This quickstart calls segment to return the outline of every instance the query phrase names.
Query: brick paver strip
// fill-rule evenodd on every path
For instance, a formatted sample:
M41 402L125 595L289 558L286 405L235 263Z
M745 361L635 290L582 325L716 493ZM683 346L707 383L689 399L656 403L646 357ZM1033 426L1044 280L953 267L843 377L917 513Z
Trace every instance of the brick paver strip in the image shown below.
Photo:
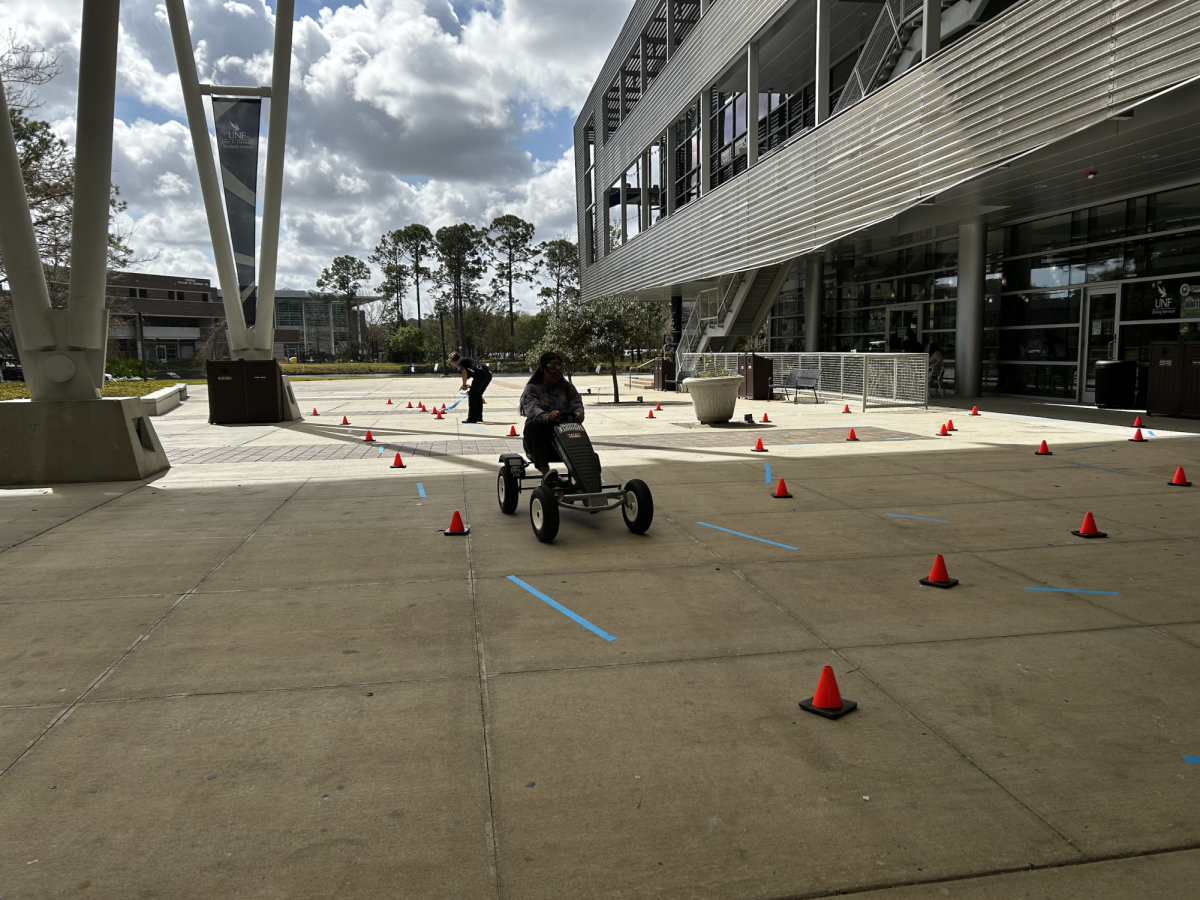
M500 439L469 438L461 440L379 440L375 443L339 441L322 445L271 445L182 448L170 454L172 463L194 465L353 459L364 459L397 452L407 456L453 456L498 455L505 452L522 452L519 439ZM843 430L834 428L802 429L744 428L661 435L643 434L594 437L593 444L598 447L653 449L667 450L748 447L759 436L769 446L782 447L793 444L842 443L845 438ZM933 440L924 436L916 436L870 426L859 426L857 430L861 442L879 441L903 437L915 440Z

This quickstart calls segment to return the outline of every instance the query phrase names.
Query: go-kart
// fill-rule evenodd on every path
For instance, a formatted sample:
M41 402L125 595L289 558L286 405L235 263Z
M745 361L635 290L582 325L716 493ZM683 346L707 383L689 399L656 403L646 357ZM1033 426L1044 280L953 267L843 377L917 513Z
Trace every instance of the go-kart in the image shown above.
M554 425L553 448L566 467L565 475L553 469L545 481L536 470L528 474L529 463L518 453L504 453L499 458L501 465L497 481L497 494L500 510L507 515L516 511L521 491L533 482L529 507L532 529L540 542L552 542L558 533L560 521L559 507L573 509L592 514L620 508L626 525L635 535L647 532L653 520L653 499L649 488L642 480L632 479L623 486L602 484L600 462L582 425L573 422Z

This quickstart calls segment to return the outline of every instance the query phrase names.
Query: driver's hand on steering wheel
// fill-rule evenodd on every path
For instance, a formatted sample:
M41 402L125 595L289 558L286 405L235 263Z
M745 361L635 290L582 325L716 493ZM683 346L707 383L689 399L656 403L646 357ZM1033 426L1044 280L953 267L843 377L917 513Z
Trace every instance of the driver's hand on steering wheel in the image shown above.
M552 422L559 422L560 414L558 410L555 410L547 414L547 421Z
M577 423L582 424L585 415L581 412L572 416L573 420Z

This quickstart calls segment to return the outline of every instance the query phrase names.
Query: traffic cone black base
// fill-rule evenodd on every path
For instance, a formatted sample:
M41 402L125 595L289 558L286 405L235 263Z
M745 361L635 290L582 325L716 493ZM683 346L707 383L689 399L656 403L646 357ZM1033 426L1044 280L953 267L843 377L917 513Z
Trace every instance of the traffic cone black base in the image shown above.
M1096 538L1106 538L1109 534L1102 532L1088 533L1084 533L1079 530L1072 530L1070 534L1083 538L1091 539Z
M948 589L958 584L960 580L951 578L946 581L933 581L926 577L919 579L919 583L926 586L931 586L944 589Z
M852 700L843 699L842 707L839 709L823 709L814 706L811 698L808 700L803 700L799 702L799 707L807 711L829 719L836 719L849 713L857 708L857 702Z

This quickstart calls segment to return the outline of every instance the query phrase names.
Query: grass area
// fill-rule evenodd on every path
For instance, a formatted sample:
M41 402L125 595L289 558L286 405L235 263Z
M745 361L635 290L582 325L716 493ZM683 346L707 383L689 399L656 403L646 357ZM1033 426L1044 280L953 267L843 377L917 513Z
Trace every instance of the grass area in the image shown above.
M101 392L104 397L139 397L173 385L180 382L176 380L157 380L142 382L111 382L104 385ZM24 382L0 382L0 401L30 398L30 393ZM190 384L205 384L202 380L189 379L185 381Z

